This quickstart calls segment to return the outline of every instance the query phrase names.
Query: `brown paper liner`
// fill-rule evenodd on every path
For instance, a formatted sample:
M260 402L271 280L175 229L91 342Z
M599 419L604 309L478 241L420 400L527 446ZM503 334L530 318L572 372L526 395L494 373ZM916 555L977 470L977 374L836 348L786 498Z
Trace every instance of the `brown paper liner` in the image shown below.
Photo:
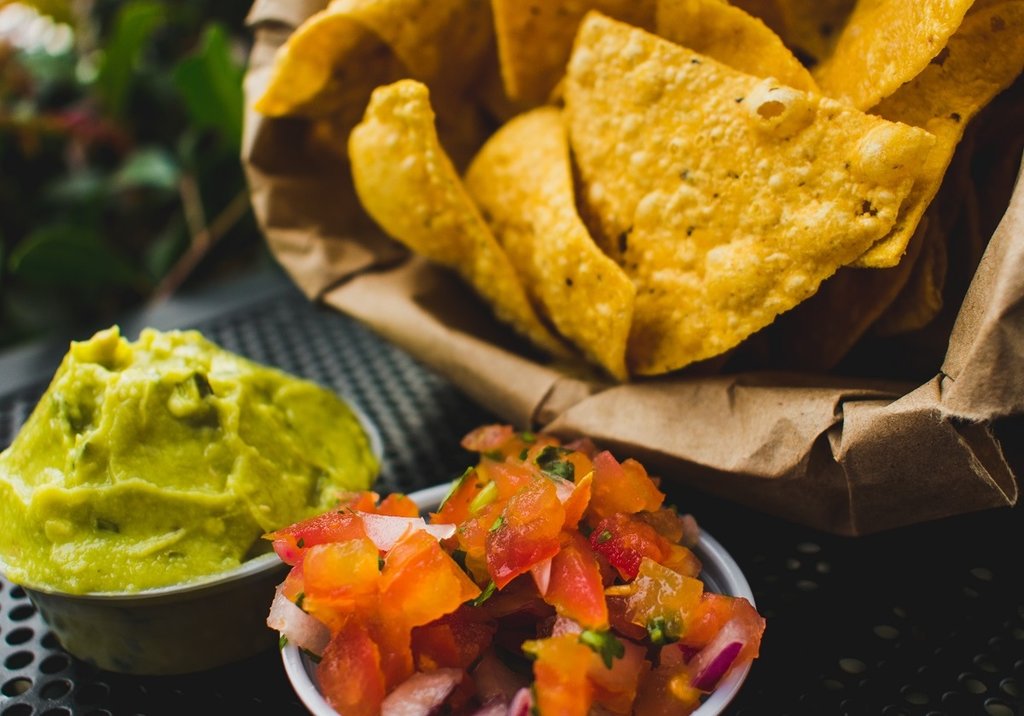
M406 254L375 230L351 199L351 182L343 157L322 147L315 127L304 119L270 120L248 111L243 156L257 218L277 259L306 294L358 319L458 385L468 396L514 425L548 430L565 437L588 435L622 455L636 456L663 477L826 531L857 535L976 510L1016 504L1018 483L991 425L997 418L1024 414L1024 181L1019 180L1002 220L993 234L958 314L941 371L923 384L806 374L754 372L714 376L679 374L615 385L578 374L577 368L550 364L494 322L485 308L448 273ZM294 26L326 3L258 0L249 18L257 36L245 85L249 105L265 85L273 53Z

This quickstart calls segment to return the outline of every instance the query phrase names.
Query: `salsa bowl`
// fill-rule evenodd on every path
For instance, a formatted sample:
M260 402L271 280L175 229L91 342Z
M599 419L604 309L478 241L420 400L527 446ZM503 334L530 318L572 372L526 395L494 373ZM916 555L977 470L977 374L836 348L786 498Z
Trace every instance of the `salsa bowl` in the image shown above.
M751 605L756 606L750 585L735 561L719 542L702 530L694 552L702 562L703 568L700 577L708 590L730 596L745 597ZM322 695L316 678L316 663L307 653L290 642L281 649L282 659L287 676L297 695L313 716L337 716L337 713ZM739 691L749 672L750 663L742 668L735 669L722 680L716 689L693 714L697 716L712 716L722 713ZM437 509L451 488L450 484L442 484L414 492L407 495L425 512Z

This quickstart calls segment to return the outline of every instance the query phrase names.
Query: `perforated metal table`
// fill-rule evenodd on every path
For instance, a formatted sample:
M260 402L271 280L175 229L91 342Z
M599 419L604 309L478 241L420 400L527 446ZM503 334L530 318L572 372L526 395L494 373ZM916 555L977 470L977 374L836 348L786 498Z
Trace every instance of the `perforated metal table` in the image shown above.
M1024 515L1018 510L989 511L854 540L823 534L672 485L667 475L669 498L690 513L729 550L746 573L768 625L761 656L729 714L766 714L927 716L969 714L1024 715L1024 576L1020 551L1024 543ZM121 326L133 338L142 325L196 328L231 350L319 381L348 397L378 425L385 447L382 481L386 488L411 491L458 475L472 457L457 446L462 433L494 418L408 356L342 315L310 304L285 278L270 270L174 302L156 311L127 319ZM291 690L275 651L214 671L176 677L142 678L102 672L65 654L21 589L0 578L0 716L206 713L305 714ZM40 344L0 356L0 445L8 444L45 387L67 344Z

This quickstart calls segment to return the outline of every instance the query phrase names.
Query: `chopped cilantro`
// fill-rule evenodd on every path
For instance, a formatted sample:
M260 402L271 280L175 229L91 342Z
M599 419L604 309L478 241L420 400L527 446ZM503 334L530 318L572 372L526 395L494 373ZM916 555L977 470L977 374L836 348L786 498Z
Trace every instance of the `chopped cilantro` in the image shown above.
M286 635L282 633L279 637L279 641L278 643L280 650L286 647L288 643L288 639Z
M658 646L663 646L678 641L680 636L677 622L674 620L670 622L660 615L649 620L646 626L647 631L653 645Z
M596 540L597 544L603 544L607 542L612 539L613 535L609 530L604 530L597 536Z
M385 560L381 557L378 557L378 570L381 571L383 570L385 564Z
M478 597L477 597L471 602L473 606L480 606L486 602L494 593L496 590L496 584L492 579Z
M299 538L297 542L297 547L301 549L305 547L305 542L304 538Z
M498 517L489 529L489 532L494 532L501 528L505 521L503 514L498 516Z
M550 446L546 446L541 452L536 459L536 463L544 473L552 477L563 479L571 481L574 479L574 464L561 458L571 453L571 451L558 447Z
M521 461L525 461L527 459L529 451L528 449L524 448L520 453L519 458Z
M525 431L520 434L520 438L527 443L532 443L536 441L536 436L533 432Z
M587 646L600 656L606 668L611 669L614 658L622 658L625 654L625 646L609 631L602 631L587 629L579 634L579 641Z
M482 453L484 457L485 457L496 462L504 462L504 455L500 451L496 450L486 451L487 452Z
M298 608L303 609L304 602L305 596L304 592L300 592L295 599L295 603Z
M475 467L471 466L466 468L462 474L453 480L451 487L441 502L438 508L438 512L440 512L448 501L458 489L466 478L474 471Z

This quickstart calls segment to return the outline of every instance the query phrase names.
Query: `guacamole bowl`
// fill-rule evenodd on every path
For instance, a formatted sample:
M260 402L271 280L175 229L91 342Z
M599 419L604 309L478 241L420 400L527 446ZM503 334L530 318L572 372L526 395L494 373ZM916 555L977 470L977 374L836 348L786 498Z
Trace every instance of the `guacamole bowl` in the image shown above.
M130 592L96 592L73 594L23 585L24 590L66 650L75 657L109 671L140 675L170 675L206 670L244 659L276 646L278 635L266 626L267 606L273 599L276 587L283 579L289 568L270 550L248 560L235 569L177 585ZM379 432L364 414L353 408L369 440L373 454L379 459L383 452ZM0 572L8 571L0 560Z
M25 591L66 650L77 658L109 671L142 675L162 675L184 673L209 669L251 656L273 646L277 636L266 627L266 605L273 597L276 585L286 573L286 567L273 552L249 560L234 570L184 584L129 593L109 592L70 594L25 587Z
M9 447L0 453L0 571L25 590L69 653L107 670L140 674L170 674L202 670L248 656L274 644L274 633L265 626L265 609L285 568L261 534L335 507L350 491L367 489L377 477L382 452L379 436L365 416L329 389L226 351L193 331L163 333L145 328L136 342L126 340L115 326L71 347L49 386Z

